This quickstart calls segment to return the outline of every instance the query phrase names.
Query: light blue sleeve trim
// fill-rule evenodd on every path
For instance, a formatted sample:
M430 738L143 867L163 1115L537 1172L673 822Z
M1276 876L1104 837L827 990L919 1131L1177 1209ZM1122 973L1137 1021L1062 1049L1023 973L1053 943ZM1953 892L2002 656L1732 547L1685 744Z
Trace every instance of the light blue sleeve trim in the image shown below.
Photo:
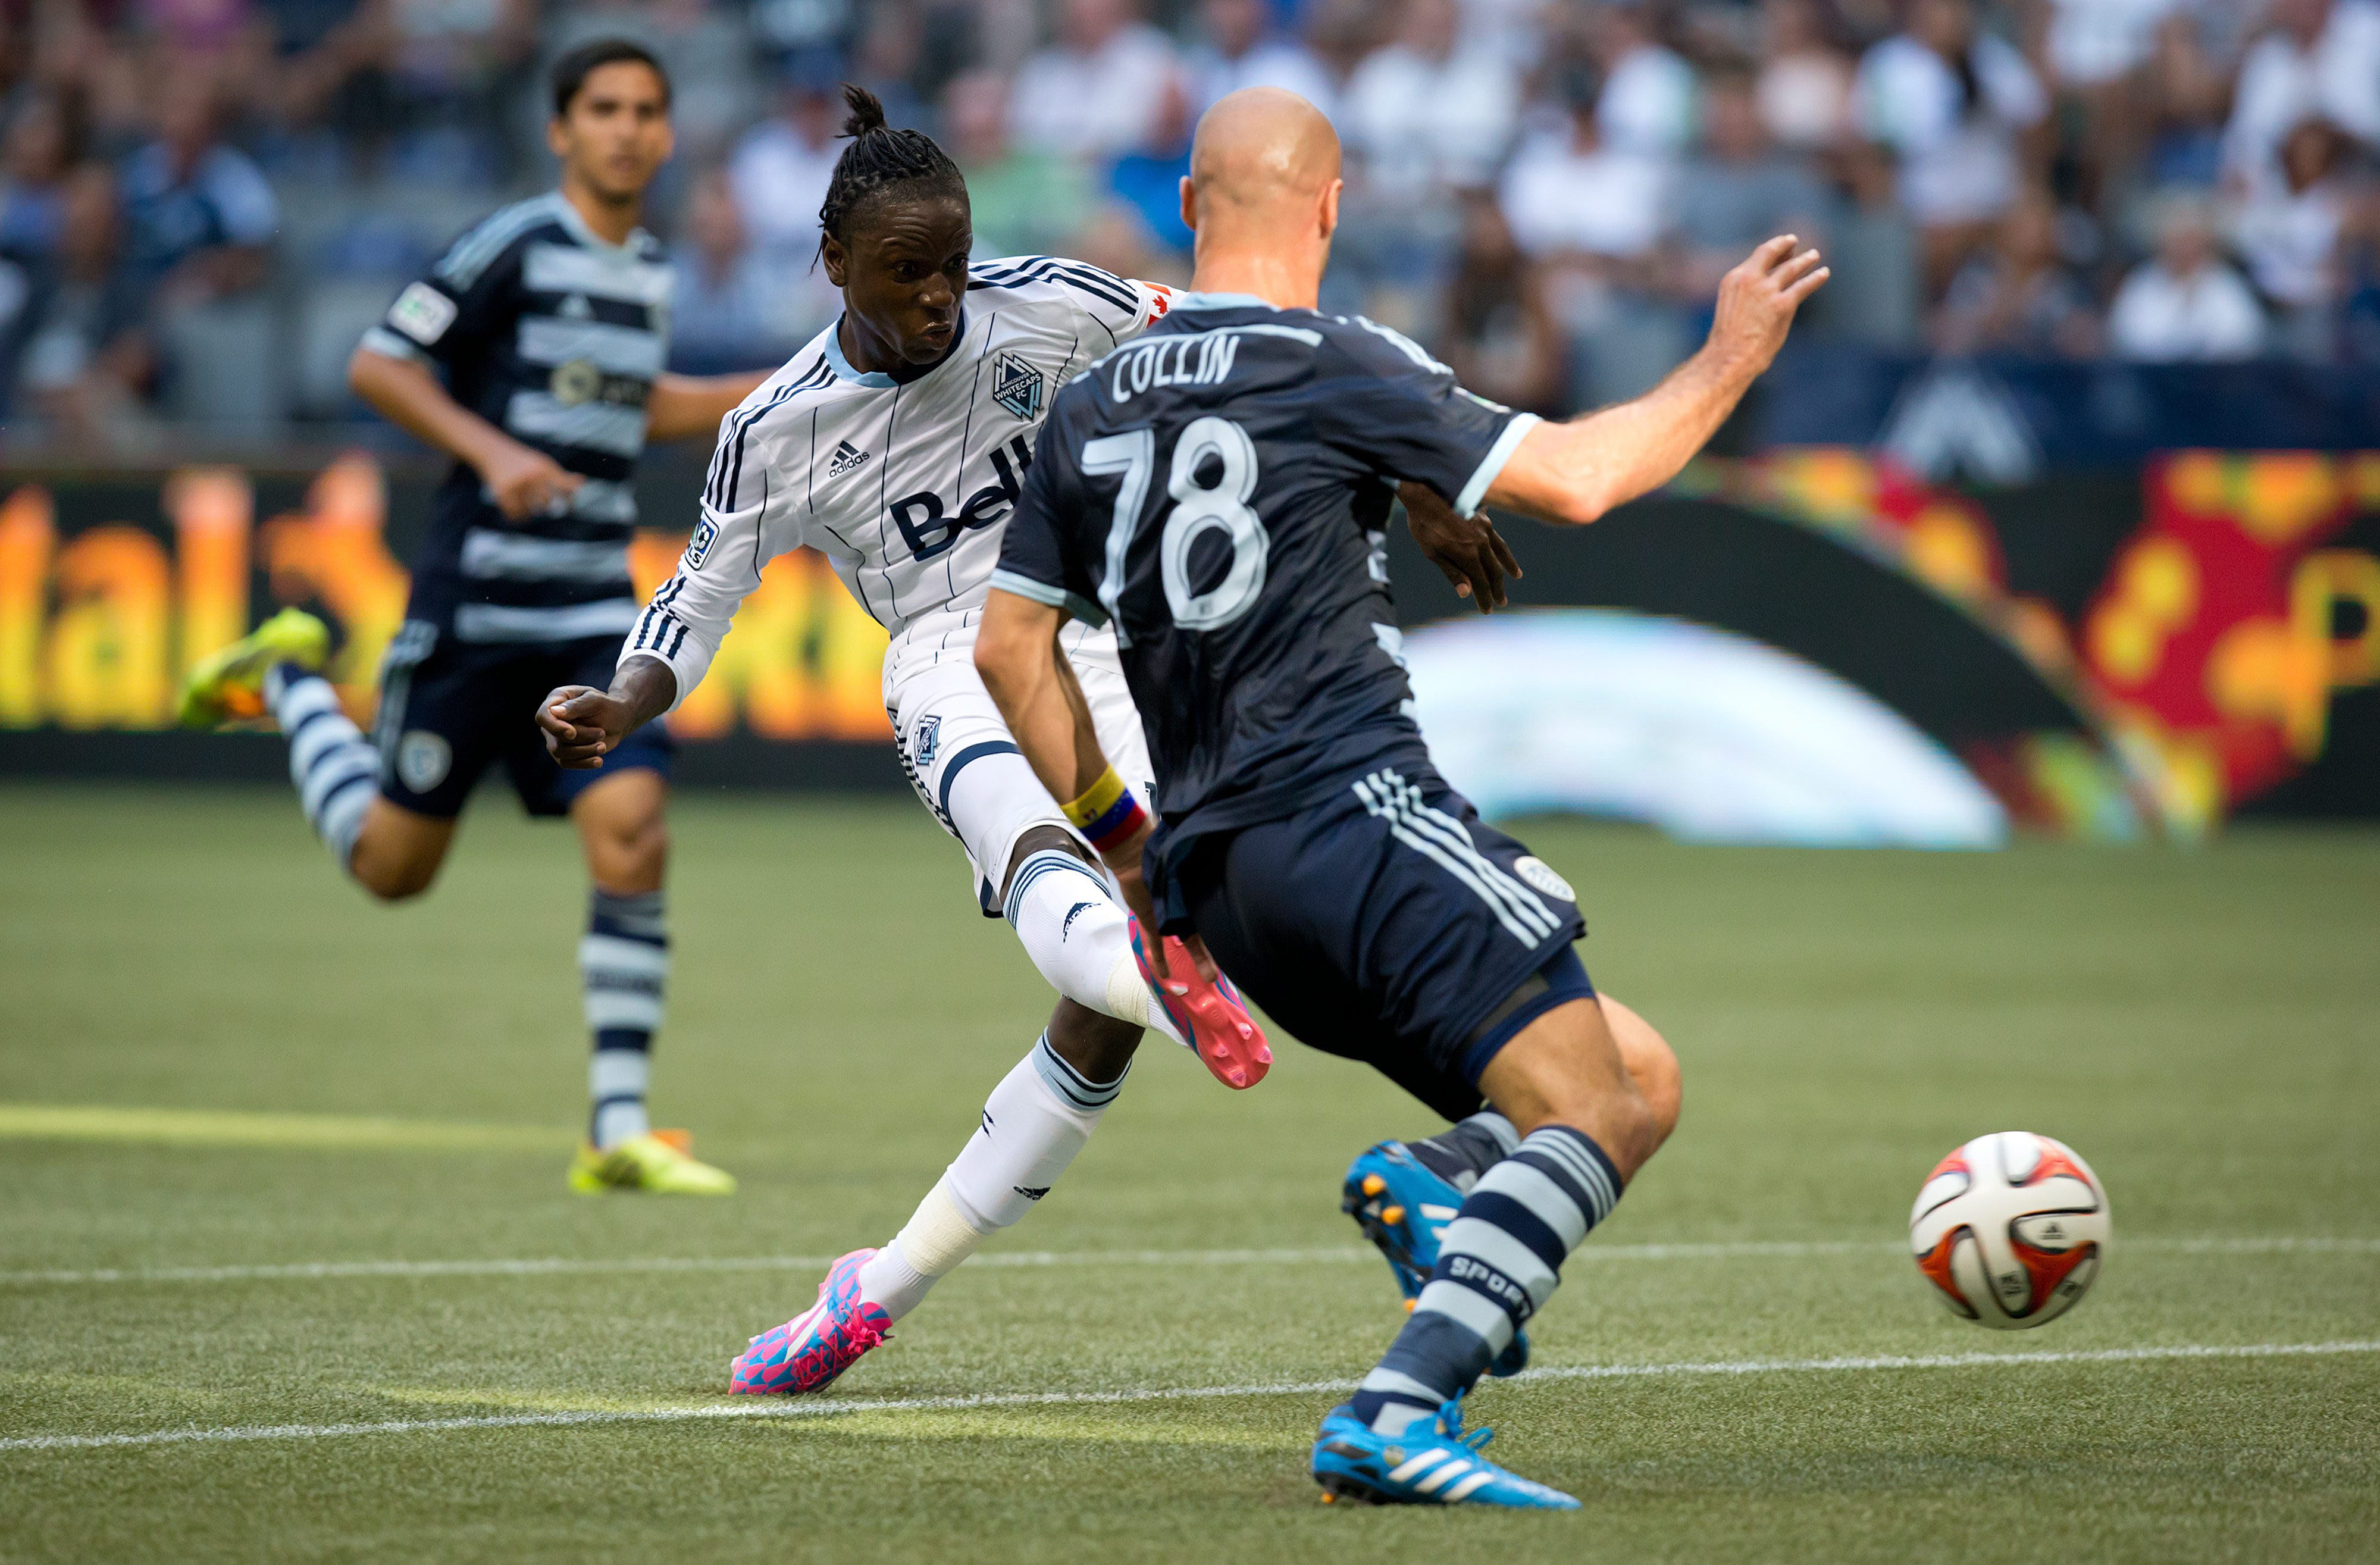
M1061 608L1076 619L1095 627L1105 626L1109 616L1099 605L1071 592L1003 569L996 569L990 578L989 586L1052 607Z
M383 326L374 325L363 334L359 346L366 349L386 357L426 365L434 365L435 360L419 347L398 334Z
M1486 494L1530 430L1543 421L1535 414L1520 413L1511 419L1454 502L1454 510L1467 518L1476 513Z

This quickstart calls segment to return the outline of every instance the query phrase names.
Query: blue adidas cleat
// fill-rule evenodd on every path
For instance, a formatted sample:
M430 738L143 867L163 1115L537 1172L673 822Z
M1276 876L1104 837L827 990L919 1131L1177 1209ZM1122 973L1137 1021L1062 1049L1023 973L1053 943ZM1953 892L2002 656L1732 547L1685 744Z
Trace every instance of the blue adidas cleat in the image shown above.
M1464 1197L1452 1184L1416 1159L1402 1143L1389 1140L1368 1148L1351 1164L1342 1185L1342 1207L1388 1262L1410 1312L1437 1264L1442 1231L1455 1218ZM1525 1331L1516 1331L1512 1341L1489 1368L1499 1377L1517 1375L1528 1363L1531 1349Z
M1328 1504L1342 1498L1371 1504L1463 1504L1529 1509L1580 1509L1580 1501L1564 1493L1510 1473L1478 1454L1493 1435L1488 1427L1463 1435L1459 1397L1445 1403L1435 1420L1393 1438L1376 1433L1353 1415L1351 1404L1342 1404L1325 1416L1313 1453L1312 1471Z

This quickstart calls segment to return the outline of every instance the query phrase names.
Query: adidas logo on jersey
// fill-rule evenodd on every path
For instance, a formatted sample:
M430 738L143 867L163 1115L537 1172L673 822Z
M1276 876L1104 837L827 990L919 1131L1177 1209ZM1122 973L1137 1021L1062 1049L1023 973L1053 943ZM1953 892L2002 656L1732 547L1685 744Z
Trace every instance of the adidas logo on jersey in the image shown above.
M847 439L840 443L832 455L828 469L828 478L832 479L843 477L863 466L870 459L870 454L856 447Z
M574 293L567 297L556 309L556 314L562 318L577 320L588 320L592 318L594 312L591 305L584 295Z

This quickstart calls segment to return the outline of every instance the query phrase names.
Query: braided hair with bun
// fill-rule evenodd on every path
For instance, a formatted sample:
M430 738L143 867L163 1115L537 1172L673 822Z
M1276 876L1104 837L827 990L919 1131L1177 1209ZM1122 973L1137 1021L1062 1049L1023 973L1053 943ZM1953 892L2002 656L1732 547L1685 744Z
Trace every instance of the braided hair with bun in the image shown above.
M851 142L841 153L819 214L822 234L848 245L853 216L858 209L895 192L950 197L965 203L966 187L957 164L929 137L917 129L890 127L880 100L862 87L844 82L841 91L851 111L842 132Z

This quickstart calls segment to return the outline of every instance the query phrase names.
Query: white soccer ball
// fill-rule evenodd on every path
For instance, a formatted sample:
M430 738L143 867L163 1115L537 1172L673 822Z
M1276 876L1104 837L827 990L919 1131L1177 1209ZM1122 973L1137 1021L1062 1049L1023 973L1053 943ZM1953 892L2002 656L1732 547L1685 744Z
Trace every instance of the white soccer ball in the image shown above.
M2100 1269L2111 1233L2108 1206L2103 1185L2082 1158L2058 1140L2026 1132L2002 1132L1977 1137L1950 1153L1928 1176L1911 1212L1912 1256L1934 1293L1959 1316L2001 1330L2037 1327L2067 1312L2085 1294Z

